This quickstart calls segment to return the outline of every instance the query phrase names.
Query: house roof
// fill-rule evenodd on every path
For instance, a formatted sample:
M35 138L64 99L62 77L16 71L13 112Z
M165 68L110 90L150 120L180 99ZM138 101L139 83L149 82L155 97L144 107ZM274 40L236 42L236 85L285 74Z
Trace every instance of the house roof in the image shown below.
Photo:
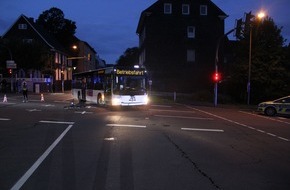
M25 21L33 30L48 47L53 51L58 51L63 53L64 54L68 54L66 50L55 38L55 37L48 33L45 29L38 25L33 21L33 18L29 18L23 14L21 14L18 18L11 26L2 36L2 38L5 38L6 36L12 28L19 20L23 18Z
M176 3L176 0L158 0L150 6L141 13L138 24L136 31L137 34L140 34L147 16L150 16L152 13L156 8L158 6L164 2L168 3L173 2L171 3ZM215 15L216 14L221 17L225 18L229 16L224 12L215 4L210 0L199 0L199 2L198 2L191 0L192 2L197 3L209 5L213 7L215 11ZM181 4L187 2L191 2L188 0L183 2L182 0L180 2Z

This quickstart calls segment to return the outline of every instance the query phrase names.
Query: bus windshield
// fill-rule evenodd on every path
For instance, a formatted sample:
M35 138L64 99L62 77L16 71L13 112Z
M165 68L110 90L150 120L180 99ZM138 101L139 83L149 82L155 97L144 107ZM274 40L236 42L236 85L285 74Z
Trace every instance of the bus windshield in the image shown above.
M146 80L145 76L128 76L124 75L120 76L116 75L114 79L113 90L113 94L120 95L132 95L130 96L137 95L142 95L146 94Z

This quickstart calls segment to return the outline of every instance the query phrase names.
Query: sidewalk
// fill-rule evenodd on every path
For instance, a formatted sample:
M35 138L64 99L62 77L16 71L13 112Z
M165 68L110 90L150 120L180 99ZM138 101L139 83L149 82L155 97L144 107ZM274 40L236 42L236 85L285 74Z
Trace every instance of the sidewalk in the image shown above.
M72 100L73 98L71 94L71 91L67 91L63 93L39 93L28 92L28 102L29 100L34 101L42 101L42 97L41 94L43 95L43 100L46 101L57 101L57 100L61 101L68 100ZM4 100L4 97L6 94L7 102L12 101L21 101L23 100L23 96L22 93L11 93L11 92L4 94L2 91L0 94L0 100L1 104Z

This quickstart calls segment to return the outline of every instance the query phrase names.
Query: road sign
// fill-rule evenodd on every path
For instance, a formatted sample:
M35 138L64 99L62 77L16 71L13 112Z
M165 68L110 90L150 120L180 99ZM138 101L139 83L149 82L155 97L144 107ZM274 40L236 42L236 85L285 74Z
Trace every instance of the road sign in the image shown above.
M6 64L7 69L16 69L17 68L17 64L13 61L15 60L8 60L7 59Z

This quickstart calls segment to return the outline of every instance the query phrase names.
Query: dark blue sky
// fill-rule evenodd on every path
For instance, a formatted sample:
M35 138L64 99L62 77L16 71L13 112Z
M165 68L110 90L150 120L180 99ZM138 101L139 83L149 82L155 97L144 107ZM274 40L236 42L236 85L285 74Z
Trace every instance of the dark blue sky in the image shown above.
M77 26L76 36L81 39L89 43L98 53L100 57L110 63L114 63L125 50L130 47L138 46L138 37L135 32L141 12L157 0L69 0L0 0L0 35L5 33L21 14L37 19L40 14L44 11L54 7L61 9L64 13L66 18L75 21ZM235 0L211 0L229 16L226 20L226 24L225 33L233 28L235 23L235 19L241 18L247 12L257 13L260 9L264 9L271 18L273 18L278 27L283 26L282 33L283 37L289 40L286 43L290 43L290 28L289 15L290 0L243 0L239 1Z

